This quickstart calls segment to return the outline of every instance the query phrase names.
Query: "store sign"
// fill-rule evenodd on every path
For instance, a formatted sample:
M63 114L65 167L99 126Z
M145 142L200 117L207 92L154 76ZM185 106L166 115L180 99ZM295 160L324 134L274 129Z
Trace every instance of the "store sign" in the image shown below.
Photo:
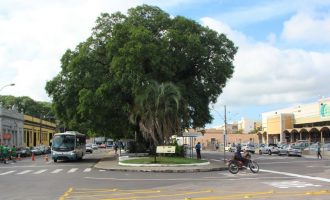
M4 133L3 135L3 139L7 140L11 139L12 135L13 134L8 133Z
M320 105L320 114L321 118L330 117L330 100L325 100L321 102Z

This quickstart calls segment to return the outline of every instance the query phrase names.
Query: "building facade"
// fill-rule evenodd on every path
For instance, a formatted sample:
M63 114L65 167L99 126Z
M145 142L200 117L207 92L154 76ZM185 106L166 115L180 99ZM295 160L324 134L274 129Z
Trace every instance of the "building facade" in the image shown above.
M22 146L23 142L23 136L22 138L23 132L23 123L24 121L23 114L18 111L16 107L13 106L12 109L9 109L3 108L1 104L0 105L0 143L6 145L11 146L15 145L16 146Z
M296 106L294 107L276 110L264 113L262 113L262 126L263 130L259 133L259 137L266 143L288 143L295 142L299 140L306 140L311 143L318 142L326 143L330 143L330 98L322 98L317 102Z
M51 146L52 138L56 131L56 124L39 118L27 115L24 115L24 129L23 146L31 147L40 145Z
M205 129L203 136L199 137L196 138L196 142L200 142L202 145L203 149L216 150L218 146L219 147L222 146L223 148L225 134L223 130L221 129L216 129L212 128L210 129ZM258 136L257 134L238 134L229 133L231 134L226 134L226 146L233 143L238 144L250 142L250 141L254 143L259 143Z

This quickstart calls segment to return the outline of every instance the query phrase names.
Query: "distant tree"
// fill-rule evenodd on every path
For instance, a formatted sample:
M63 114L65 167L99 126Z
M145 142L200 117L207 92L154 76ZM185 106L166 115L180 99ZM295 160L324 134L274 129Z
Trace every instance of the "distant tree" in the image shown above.
M35 101L29 97L25 96L20 97L8 96L0 96L0 101L3 107L8 108L10 108L15 105L19 111L21 111L25 114L40 118L39 117L41 116L50 119L54 120L54 114L52 110L52 104L48 102Z

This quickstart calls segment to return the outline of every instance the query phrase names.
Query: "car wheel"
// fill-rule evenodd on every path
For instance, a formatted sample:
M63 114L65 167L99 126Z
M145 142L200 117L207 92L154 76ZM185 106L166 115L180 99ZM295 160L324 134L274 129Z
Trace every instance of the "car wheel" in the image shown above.
M57 159L54 159L55 164L57 161Z
M262 155L262 151L260 149L259 151L259 155Z

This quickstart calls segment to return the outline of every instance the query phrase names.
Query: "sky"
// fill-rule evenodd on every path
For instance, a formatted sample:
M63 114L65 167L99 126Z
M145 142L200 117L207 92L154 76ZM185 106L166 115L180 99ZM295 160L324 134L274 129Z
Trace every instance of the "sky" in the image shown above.
M330 0L197 0L168 0L164 1L138 0L22 0L0 0L0 87L15 82L15 86L2 88L0 95L28 96L37 101L51 101L45 90L46 82L50 80L60 72L60 58L67 49L73 49L81 42L85 41L90 35L96 19L101 13L126 12L130 8L145 4L157 6L172 16L184 16L227 36L239 48L234 61L235 71L232 78L228 81L216 104L210 105L214 121L205 127L213 127L223 124L224 118L224 106L226 106L228 123L245 117L254 120L261 120L261 113L279 109L317 101L321 97L330 97Z

